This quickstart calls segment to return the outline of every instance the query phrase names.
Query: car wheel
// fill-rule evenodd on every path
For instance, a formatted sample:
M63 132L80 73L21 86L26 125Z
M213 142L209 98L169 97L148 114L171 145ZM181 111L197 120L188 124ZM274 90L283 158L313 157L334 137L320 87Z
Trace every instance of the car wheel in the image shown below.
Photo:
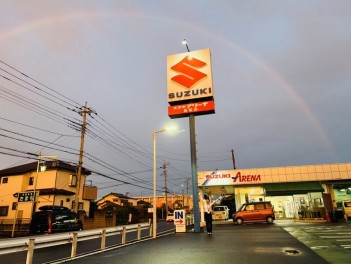
M266 221L268 222L266 223L272 224L274 221L272 217L270 215L269 217L267 217Z
M237 218L236 221L237 224L239 225L243 224L243 219L241 218Z

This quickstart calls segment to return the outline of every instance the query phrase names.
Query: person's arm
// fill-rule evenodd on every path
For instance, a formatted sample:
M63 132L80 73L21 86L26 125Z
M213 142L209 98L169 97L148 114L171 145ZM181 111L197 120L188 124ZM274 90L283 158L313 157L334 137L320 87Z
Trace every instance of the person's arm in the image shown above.
M215 203L216 204L222 200L222 196L221 196L213 202L212 201L211 205L212 207Z

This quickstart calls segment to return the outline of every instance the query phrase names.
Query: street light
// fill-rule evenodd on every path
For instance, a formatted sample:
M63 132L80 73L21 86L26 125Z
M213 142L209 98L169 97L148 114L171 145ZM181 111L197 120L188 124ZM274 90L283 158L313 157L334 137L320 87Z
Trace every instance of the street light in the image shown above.
M46 165L40 166L41 159L45 159L43 158L50 159L57 159L57 156L52 156L40 155L39 153L38 158L37 169L36 173L36 177L34 179L33 188L34 194L34 198L32 202L32 216L35 211L37 195L36 194L36 190L39 173L39 168L41 172L42 172L46 170Z
M185 38L182 42L182 44L186 46L188 52L190 52L190 50L187 44L187 42Z
M177 129L173 127L171 128L167 128L155 131L153 131L153 238L155 239L157 235L157 219L156 212L157 214L156 197L156 134L159 133L171 131L173 131Z

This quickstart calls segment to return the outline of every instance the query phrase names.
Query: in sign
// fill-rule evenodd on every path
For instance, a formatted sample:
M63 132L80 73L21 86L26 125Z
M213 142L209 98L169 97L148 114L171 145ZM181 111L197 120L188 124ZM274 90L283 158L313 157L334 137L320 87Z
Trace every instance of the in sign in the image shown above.
M186 222L184 221L185 215L185 210L175 210L174 213L174 224L176 225L183 224Z
M174 215L175 213L175 219L183 219L184 217L184 211L175 211Z

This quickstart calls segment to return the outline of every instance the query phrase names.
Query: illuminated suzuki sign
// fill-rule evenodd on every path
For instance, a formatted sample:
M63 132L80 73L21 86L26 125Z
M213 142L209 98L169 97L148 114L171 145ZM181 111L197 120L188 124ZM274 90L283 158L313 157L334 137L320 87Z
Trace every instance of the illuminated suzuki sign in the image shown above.
M194 84L207 76L207 75L196 69L206 66L206 62L197 59L190 56L186 56L178 63L171 67L171 69L180 74L173 77L170 79L187 88L191 88Z
M170 105L174 105L184 103L188 101L200 101L213 100L212 74L211 69L210 49L205 49L196 51L171 55L167 56L167 75L168 97L168 101Z
M232 171L215 171L211 173L206 173L199 177L199 180L200 186L209 186L230 185L251 184L258 183L262 182L261 175L259 174L245 174L239 171L235 172L237 174L233 174Z

